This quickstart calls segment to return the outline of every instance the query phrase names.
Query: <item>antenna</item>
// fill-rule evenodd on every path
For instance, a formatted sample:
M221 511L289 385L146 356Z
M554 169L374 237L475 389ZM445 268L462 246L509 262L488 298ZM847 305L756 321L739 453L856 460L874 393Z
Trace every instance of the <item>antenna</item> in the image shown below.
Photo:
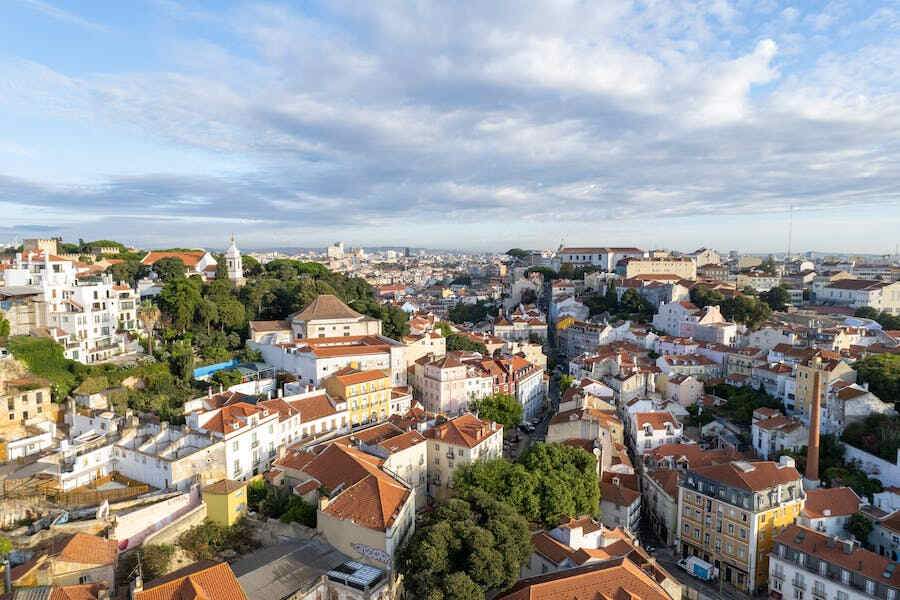
M789 223L788 234L787 255L785 261L785 267L789 263L791 258L792 244L792 223L793 207L793 203L789 207Z

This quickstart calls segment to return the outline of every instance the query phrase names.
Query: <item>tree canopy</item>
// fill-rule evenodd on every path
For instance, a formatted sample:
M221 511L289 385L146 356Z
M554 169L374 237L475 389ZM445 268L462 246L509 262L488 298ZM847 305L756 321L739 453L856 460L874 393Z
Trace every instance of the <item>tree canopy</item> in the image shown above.
M177 279L181 279L185 277L186 268L184 263L180 258L172 257L167 257L159 260L154 263L152 269L163 283L167 283Z
M479 301L474 304L464 303L460 302L450 309L448 315L450 320L455 323L475 323L484 320L490 315L496 315L497 311L496 307L484 301Z
M894 354L873 354L859 360L853 365L857 373L860 382L869 384L870 391L886 402L900 403L900 355Z
M471 409L478 412L480 418L488 419L501 424L508 430L513 429L521 422L523 413L523 407L512 394L495 393L485 398L471 402Z
M499 459L472 463L459 468L454 477L454 489L463 494L476 490L480 490L507 502L529 521L555 527L563 518L582 516L586 514L597 515L599 508L599 489L596 458L581 448L560 444L533 444L516 462Z
M446 346L447 351L465 351L478 352L485 356L488 354L486 347L483 343L477 342L462 334L457 333L453 333L448 336L447 335Z
M483 492L475 490L450 499L436 508L416 530L410 541L399 554L398 566L410 597L431 600L484 600L486 591L506 588L518 579L521 568L532 552L527 522L508 505Z
M790 301L790 295L785 285L773 286L770 290L760 293L759 299L766 303L772 310L779 311L785 310Z
M530 253L524 249L518 248L512 248L506 252L506 254L515 258L520 259L527 257Z

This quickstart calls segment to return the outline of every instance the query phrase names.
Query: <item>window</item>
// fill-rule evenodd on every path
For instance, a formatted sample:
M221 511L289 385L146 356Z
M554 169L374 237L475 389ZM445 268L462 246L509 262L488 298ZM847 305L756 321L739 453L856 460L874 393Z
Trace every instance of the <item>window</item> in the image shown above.
M875 593L876 585L874 581L872 580L866 580L866 584L865 585L867 594L872 595L876 594Z
M728 534L733 536L734 535L735 527L733 523L729 523L727 527Z

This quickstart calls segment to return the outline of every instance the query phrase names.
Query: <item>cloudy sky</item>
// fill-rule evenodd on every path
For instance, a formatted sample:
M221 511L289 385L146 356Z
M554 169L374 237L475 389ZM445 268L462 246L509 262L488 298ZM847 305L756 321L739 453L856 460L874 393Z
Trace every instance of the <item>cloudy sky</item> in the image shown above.
M244 247L323 245L340 239L351 244L487 249L585 244L630 244L688 249L702 245L751 251L784 250L789 206L794 205L794 249L889 252L900 238L900 1L777 2L773 0L507 2L320 2L273 3L178 0L119 1L5 0L0 4L0 242L23 236L60 234L67 238L113 238L144 245L223 245L232 231Z

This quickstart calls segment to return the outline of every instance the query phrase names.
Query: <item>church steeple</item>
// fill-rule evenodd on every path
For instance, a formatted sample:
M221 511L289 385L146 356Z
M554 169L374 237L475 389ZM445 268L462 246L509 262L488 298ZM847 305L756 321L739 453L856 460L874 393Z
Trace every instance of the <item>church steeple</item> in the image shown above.
M242 286L245 282L243 274L242 258L239 249L237 248L234 235L232 234L230 240L230 245L225 254L226 268L228 278L237 286Z

